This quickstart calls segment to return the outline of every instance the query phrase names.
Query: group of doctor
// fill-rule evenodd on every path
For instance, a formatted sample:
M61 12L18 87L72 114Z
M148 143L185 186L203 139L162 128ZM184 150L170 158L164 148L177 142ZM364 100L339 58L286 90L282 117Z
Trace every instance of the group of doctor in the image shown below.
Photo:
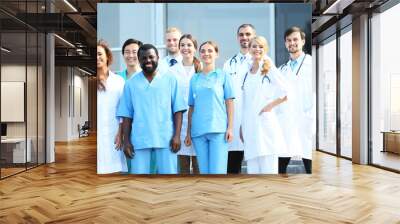
M97 47L98 111L97 169L98 173L128 172L134 174L187 174L191 173L212 174L241 173L243 158L247 163L247 174L267 174L286 173L286 169L292 157L301 157L307 173L311 173L313 98L311 75L311 56L304 53L305 33L295 26L285 32L285 44L290 56L288 62L277 68L268 56L268 42L263 36L256 36L256 29L250 24L242 24L237 30L237 39L240 46L239 52L225 62L223 69L216 68L216 60L220 52L217 45L214 41L206 41L199 45L191 34L183 34L176 28L167 29L165 37L168 56L160 60L157 48L150 44L143 44L139 41L132 39L127 40L121 50L128 68L115 75L109 68L112 62L112 53L104 42L100 41ZM198 48L200 60L195 56Z

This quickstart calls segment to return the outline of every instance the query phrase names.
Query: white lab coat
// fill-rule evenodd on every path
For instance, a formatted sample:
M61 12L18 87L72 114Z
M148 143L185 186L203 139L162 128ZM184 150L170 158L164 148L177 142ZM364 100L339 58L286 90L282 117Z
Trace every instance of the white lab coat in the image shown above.
M241 121L244 144L244 154L245 160L253 159L262 156L276 156L286 151L286 146L281 128L275 112L275 108L270 112L263 112L260 116L259 113L265 106L278 98L284 98L287 94L285 85L282 80L281 81L279 71L273 65L267 75L268 79L261 75L261 65L259 71L255 74L251 74L249 70L247 77L243 79L242 83L243 87L242 94L243 99L242 112L242 123Z
M163 74L169 71L170 67L171 67L169 61L174 57L172 57L168 55L158 61L158 65L157 67L159 74ZM177 61L177 63L181 63L182 61L182 57L183 56L179 55L175 58Z
M315 94L312 87L312 59L310 55L306 54L303 64L300 68L298 75L296 77L296 70L292 72L289 61L279 68L287 85L288 93L288 101L284 104L280 105L278 109L278 116L282 127L284 131L284 135L285 139L288 144L288 153L279 155L282 157L299 157L312 160L312 137L315 130Z
M122 94L124 85L124 79L120 76L110 72L105 84L106 91L97 91L97 174L104 174L118 172L127 172L127 165L125 156L122 150L117 151L114 145L114 141L117 131L118 131L119 121L116 116L116 112L119 100Z
M192 66L191 72L187 73L182 63L180 62L179 62L173 66L169 68L169 72L174 75L175 75L178 81L178 83L181 87L180 89L185 101L185 105L188 106L188 101L189 91L190 81L192 77L195 72L194 66ZM187 147L184 143L184 140L186 136L188 123L188 113L184 113L183 116L182 122L181 137L181 143L182 141L181 148L177 154L180 155L190 156L194 156L196 155L195 151L192 146Z
M229 143L228 151L243 151L244 146L240 139L239 135L240 125L242 118L242 101L241 92L242 78L248 70L250 66L251 56L248 54L244 55L239 52L239 53L228 59L224 64L223 71L228 74L232 76L233 87L235 95L234 104L233 134L234 135L233 142ZM240 60L240 59L243 55L246 59Z

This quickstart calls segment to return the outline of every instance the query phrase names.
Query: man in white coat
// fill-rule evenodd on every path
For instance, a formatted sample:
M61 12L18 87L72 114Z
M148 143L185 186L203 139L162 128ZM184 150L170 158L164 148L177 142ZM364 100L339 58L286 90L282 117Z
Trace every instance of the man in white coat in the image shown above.
M279 111L279 116L285 139L288 146L288 152L279 156L279 173L286 173L287 167L292 157L302 158L306 173L310 174L312 169L312 137L315 126L315 111L314 102L315 94L312 87L312 60L311 55L303 53L303 47L305 43L305 34L299 27L291 27L286 31L284 36L285 40L285 46L289 53L289 61L279 67L280 70L285 79L288 88L288 101L280 106Z
M165 42L168 54L168 55L163 58L159 60L158 70L160 74L164 74L164 73L168 72L169 68L178 63L182 61L182 56L180 53L178 44L180 39L182 35L181 31L177 28L175 27L172 27L168 28L165 34Z
M237 174L241 172L241 166L243 159L244 154L243 150L244 146L240 139L239 134L241 119L242 119L241 115L242 105L241 94L242 90L241 89L242 81L244 74L248 69L251 63L251 57L249 53L249 49L250 41L254 38L256 34L256 30L252 24L243 24L238 27L237 32L237 39L240 47L240 51L232 57L227 60L224 64L223 71L232 76L232 79L234 88L234 92L237 93L235 98L234 109L235 112L234 117L234 137L233 141L229 144L228 153L228 163L227 172L233 174Z

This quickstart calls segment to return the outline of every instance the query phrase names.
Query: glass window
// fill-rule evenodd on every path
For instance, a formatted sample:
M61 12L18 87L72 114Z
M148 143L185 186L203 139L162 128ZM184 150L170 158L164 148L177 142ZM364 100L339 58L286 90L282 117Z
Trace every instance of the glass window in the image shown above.
M397 27L400 16L400 3L392 8L380 14L374 15L371 20L372 38L371 36L372 44L371 54L372 62L371 86L372 90L371 104L372 136L372 163L393 169L400 170L400 105L399 101L400 97L400 69L398 61L398 52L400 52L400 45L396 44L398 41L398 34L394 27Z
M0 20L1 26L0 35L1 55L0 59L1 73L1 122L2 136L0 150L0 178L6 177L36 166L45 162L45 78L44 74L45 56L45 35L31 26L28 26L23 22L4 14L0 13ZM34 13L39 13L45 1L25 2L27 1L1 2L0 6L5 6L23 16L27 12L35 19Z
M25 96L26 86L26 74L27 70L26 61L26 32L6 32L1 34L1 48L7 50L1 50L1 107L1 122L2 126L1 153L1 176L5 177L25 170L26 161L30 162L30 153L29 142L26 142Z
M318 149L328 152L336 154L336 38L332 36L332 40L319 46L318 51L318 101L319 105L318 114L319 121L318 122Z
M352 34L351 30L341 35L340 40L340 104L340 117L341 125L340 123L341 131L341 145L340 149L341 151L341 155L350 158L352 157Z

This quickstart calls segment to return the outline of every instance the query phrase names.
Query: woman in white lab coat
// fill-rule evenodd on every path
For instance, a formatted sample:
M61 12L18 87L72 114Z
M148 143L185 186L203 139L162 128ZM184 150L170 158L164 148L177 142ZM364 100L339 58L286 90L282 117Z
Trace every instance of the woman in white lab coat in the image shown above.
M115 74L110 71L109 67L112 61L112 52L104 41L100 41L97 45L97 79L98 83L97 98L97 174L103 174L119 172L127 172L127 165L125 156L122 150L120 150L121 146L121 135L119 125L119 121L116 116L116 111L120 96L122 95L124 84L124 80L122 77Z
M268 50L268 45L266 39L260 35L251 40L250 45L250 52L253 62L248 72L244 75L242 83L242 98L243 102L242 115L241 131L244 144L244 157L247 162L247 172L250 174L278 174L278 156L280 152L286 150L286 145L283 138L283 134L274 110L276 106L287 100L286 91L282 82L279 78L279 72L265 56Z
M176 76L179 84L183 88L179 88L183 91L181 93L186 101L186 105L188 105L189 87L191 79L194 73L200 72L201 68L201 64L199 60L194 56L196 52L197 48L197 42L195 38L190 34L184 34L180 39L178 44L180 52L182 56L182 61L169 68L169 71ZM199 170L195 151L191 144L189 147L182 143L181 148L178 152L179 174L190 174L190 170L192 170L194 174L198 174ZM187 131L188 119L187 115L185 113L183 116L181 134L181 139L185 139Z

